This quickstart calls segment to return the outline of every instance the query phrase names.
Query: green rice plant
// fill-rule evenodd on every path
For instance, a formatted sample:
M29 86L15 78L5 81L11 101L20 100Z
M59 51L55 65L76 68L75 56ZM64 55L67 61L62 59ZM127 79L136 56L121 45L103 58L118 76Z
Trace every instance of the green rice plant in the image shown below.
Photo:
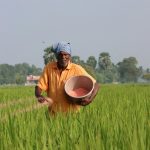
M11 149L14 150L51 150L89 150L149 150L150 148L150 85L135 84L124 84L122 85L101 85L101 89L93 102L89 105L85 107L82 107L81 111L77 113L73 113L63 114L59 113L55 116L50 116L47 109L47 106L38 106L34 94L34 87L4 87L0 88L0 149L5 150Z

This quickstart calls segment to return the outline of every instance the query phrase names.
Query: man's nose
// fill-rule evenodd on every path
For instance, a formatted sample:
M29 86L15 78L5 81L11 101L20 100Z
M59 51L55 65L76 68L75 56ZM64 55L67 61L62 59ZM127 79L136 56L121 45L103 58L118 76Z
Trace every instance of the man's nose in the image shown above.
M62 55L63 60L65 58L67 57L64 55Z

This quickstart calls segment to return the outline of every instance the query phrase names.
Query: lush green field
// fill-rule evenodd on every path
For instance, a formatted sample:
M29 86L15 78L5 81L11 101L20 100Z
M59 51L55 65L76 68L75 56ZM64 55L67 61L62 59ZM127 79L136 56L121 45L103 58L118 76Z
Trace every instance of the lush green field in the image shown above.
M47 150L53 150L57 149L62 150L104 150L102 149L111 150L150 150L150 85L102 85L99 93L93 103L88 106L82 108L81 112L76 114L69 114L65 115L59 114L54 117L49 117L47 111L47 107L45 106L38 105L34 96L34 87L0 87L0 150Z

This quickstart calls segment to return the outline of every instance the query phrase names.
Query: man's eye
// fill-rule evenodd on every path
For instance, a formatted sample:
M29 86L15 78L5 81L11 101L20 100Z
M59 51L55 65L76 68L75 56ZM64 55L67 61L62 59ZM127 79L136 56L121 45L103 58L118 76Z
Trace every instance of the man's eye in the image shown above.
M68 55L67 54L63 54L62 56L67 57Z
M70 56L67 54L61 54L58 56L63 57L69 58L68 57Z

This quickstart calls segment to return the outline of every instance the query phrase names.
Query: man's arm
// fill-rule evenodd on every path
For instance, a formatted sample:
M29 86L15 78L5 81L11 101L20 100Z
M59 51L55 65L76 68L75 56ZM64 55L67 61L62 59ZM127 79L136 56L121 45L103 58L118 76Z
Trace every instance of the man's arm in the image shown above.
M98 83L95 83L93 91L90 97L88 98L81 99L83 100L77 103L80 105L85 106L91 103L94 99L98 92L100 87Z
M42 89L40 87L36 86L35 87L35 95L38 100L38 102L43 103L46 101L48 101L40 94L42 93Z

